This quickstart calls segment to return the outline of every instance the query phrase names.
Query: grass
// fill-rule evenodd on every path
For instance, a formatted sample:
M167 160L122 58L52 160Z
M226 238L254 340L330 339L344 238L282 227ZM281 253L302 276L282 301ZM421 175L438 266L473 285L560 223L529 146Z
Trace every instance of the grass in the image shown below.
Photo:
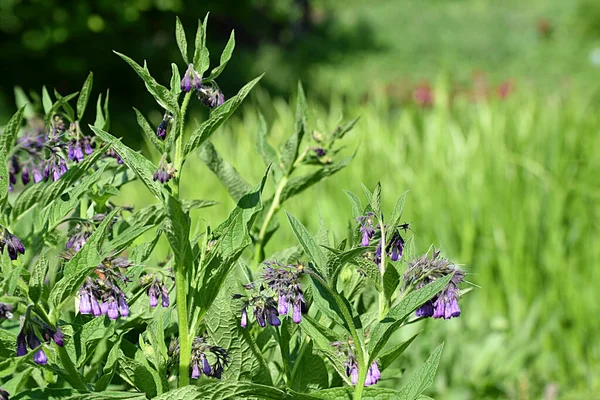
M334 234L343 235L352 213L343 189L361 193L360 183L371 187L381 179L384 191L384 207L390 211L397 196L409 189L404 219L413 225L419 251L426 251L431 242L468 270L469 280L481 286L466 297L461 318L448 322L432 321L418 347L398 364L399 369L425 358L432 345L446 340L446 347L433 394L442 398L538 398L558 385L560 395L578 398L600 392L600 347L595 339L600 330L596 283L599 279L600 246L599 241L600 194L599 119L597 107L581 98L545 97L519 92L507 100L475 103L459 100L445 107L443 79L436 90L439 105L431 109L391 109L384 96L364 105L344 104L334 97L329 107L312 109L311 127L322 130L332 129L344 110L345 117L362 116L349 140L347 153L359 146L358 156L348 168L283 206L316 233L319 215ZM252 183L257 182L265 167L252 149L257 123L255 108L246 108L215 135L214 146ZM183 198L208 198L222 201L222 206L198 212L212 226L222 220L233 206L224 189L196 157L185 167L194 170L182 184ZM260 91L255 99L270 121L270 141L280 144L293 127L293 111L283 99L270 99ZM282 241L268 245L267 254L294 244L293 235L282 218ZM148 200L133 189L123 197L138 204ZM394 387L399 381L395 377L381 383Z

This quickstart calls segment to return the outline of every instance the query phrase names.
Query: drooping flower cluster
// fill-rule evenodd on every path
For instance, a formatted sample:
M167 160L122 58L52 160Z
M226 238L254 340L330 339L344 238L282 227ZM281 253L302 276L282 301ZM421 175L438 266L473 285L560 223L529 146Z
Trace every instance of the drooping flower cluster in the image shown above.
M140 279L142 287L146 287L146 293L148 294L150 307L155 308L158 304L158 297L161 296L161 301L162 307L167 308L170 304L169 295L169 291L167 285L159 280L156 274L148 274L141 277Z
M359 368L358 361L355 355L351 344L346 342L335 342L330 345L337 349L339 355L347 357L345 358L344 365L346 369L346 374L350 379L351 383L355 386L358 382L359 376ZM381 376L378 363L377 361L373 361L368 370L365 381L364 386L370 386L375 384L380 380Z
M225 100L223 94L213 81L209 82L206 85L202 84L202 78L195 70L193 64L189 64L185 74L180 83L180 87L182 91L188 93L192 91L195 91L200 101L208 107L213 108L217 107L223 104Z
M370 256L377 265L381 265L382 252L381 229L380 224L375 220L376 218L372 211L365 214L357 218L358 228L361 234L361 246L368 246L377 243L376 251ZM409 224L402 224L391 232L385 226L386 232L386 253L389 257L391 261L398 261L402 258L405 242L400 233L400 229L408 230Z
M157 170L153 173L153 180L165 184L172 178L174 178L177 171L171 163L167 163L166 158L166 153L161 159L158 166Z
M304 273L304 266L301 264L284 266L274 261L266 261L261 284L258 290L252 294L244 301L241 312L241 320L240 324L243 328L248 324L248 317L247 310L250 306L260 327L264 327L268 324L272 326L279 326L281 323L279 316L283 316L288 314L291 307L293 321L298 324L302 321L302 315L308 311L305 298L299 281ZM249 290L254 289L255 284L251 283L244 287ZM240 299L245 296L240 295L234 295L234 299Z
M0 228L0 255L3 253L5 246L11 260L16 260L19 254L25 254L25 248L20 239L16 236L12 234L5 228Z
M166 113L157 128L156 136L161 140L165 140L169 128L173 120L172 116L168 113Z
M371 212L369 212L364 215L362 215L357 218L357 222L359 223L360 227L359 229L362 235L361 241L361 245L365 247L370 245L371 240L375 234L375 226L377 226L375 220L375 215Z
M8 304L2 303L0 303L0 320L6 319L10 319L13 317L12 310L12 306Z
M118 282L128 282L129 280L120 270L128 267L132 265L126 259L119 257L108 257L95 269L96 278L88 277L79 290L79 312L82 314L91 314L95 316L107 315L110 319L115 320L120 317L126 317L130 314L126 296L122 289L119 287Z
M44 180L56 181L68 171L67 159L77 163L82 162L86 155L92 154L95 145L94 138L84 135L81 131L78 121L71 123L68 128L60 115L54 115L47 127L40 118L32 118L28 121L29 126L18 139L8 160L9 168L9 190L12 190L17 181L17 176L20 172L22 184L27 185L33 177L34 184Z
M404 275L404 284L405 288L414 287L418 289L440 278L451 274L452 278L445 288L439 293L416 310L416 316L421 317L428 317L450 319L460 316L461 312L458 302L460 294L459 284L464 280L465 274L462 270L453 264L447 259L440 257L440 251L434 251L432 255L425 255L412 261Z
M31 313L29 309L25 316L21 316L21 329L17 337L17 356L25 356L28 352L27 347L32 350L38 350L34 356L34 361L38 364L46 364L48 359L46 354L41 347L41 342L38 335L47 343L53 341L60 347L64 347L64 337L62 332L58 326L54 329L36 316L31 317Z
M192 342L192 348L190 362L190 375L192 379L198 379L202 374L208 377L212 377L220 380L225 368L229 363L230 359L227 350L218 346L208 344L206 339L202 336L197 336ZM179 343L177 337L171 341L168 351L170 366L177 365L179 361L180 351Z
M84 223L78 223L72 231L68 240L66 244L66 249L76 252L80 251L90 237L92 233L88 228L88 224Z

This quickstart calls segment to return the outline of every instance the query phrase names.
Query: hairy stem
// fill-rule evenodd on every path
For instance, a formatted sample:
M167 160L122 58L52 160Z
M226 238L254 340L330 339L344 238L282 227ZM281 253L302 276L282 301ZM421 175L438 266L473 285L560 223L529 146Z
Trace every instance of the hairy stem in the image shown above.
M191 347L188 320L187 297L187 286L185 270L185 266L179 264L177 259L174 267L176 290L177 312L180 350L179 363L179 374L178 387L188 386L189 382L189 371L191 352ZM183 163L183 143L184 123L188 105L191 97L191 92L187 92L185 96L181 107L178 124L179 131L176 141L176 146L174 162L177 175L174 182L173 191L173 196L179 200L180 188L180 176Z
M280 201L282 192L286 185L289 179L289 175L285 175L281 180L278 185L270 207L268 211L264 221L259 232L259 236L255 246L254 262L255 268L264 258L264 241L267 231L269 225L276 212L278 211L281 205Z
M379 294L379 320L382 320L385 316L387 308L387 302L385 293L385 289L383 289L384 283L384 278L386 267L386 249L387 245L386 240L386 235L385 228L382 221L381 217L379 217L380 223L381 237L380 241L381 245L381 253L380 270L381 276L382 290Z

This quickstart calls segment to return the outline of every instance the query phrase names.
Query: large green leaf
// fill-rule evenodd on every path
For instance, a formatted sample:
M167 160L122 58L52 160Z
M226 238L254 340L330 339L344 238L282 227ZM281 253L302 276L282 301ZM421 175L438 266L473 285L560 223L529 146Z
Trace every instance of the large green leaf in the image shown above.
M253 399L258 398L262 399L283 400L312 400L320 398L310 395L297 393L289 389L284 390L269 386L254 383L229 381L224 380L222 381L212 381L204 383L202 386L188 386L170 391L156 398L156 400L216 400L239 399Z
M139 177L146 186L158 199L162 201L164 196L164 189L162 184L153 180L153 175L156 169L156 166L142 155L134 151L130 148L122 143L111 134L93 126L90 127L100 139L111 144L110 145L121 158L126 165Z
M93 74L91 71L90 73L85 81L81 90L79 96L77 103L77 114L78 120L82 120L91 92L93 84Z
M223 72L226 66L232 55L235 45L235 36L234 31L232 31L229 39L221 55L220 60L220 65L212 70L210 75L208 79L214 80Z
M256 84L261 79L263 75L261 75L248 83L239 91L237 95L229 99L223 104L212 111L208 120L204 121L192 134L185 146L184 151L184 157L186 157L193 151L201 146L205 141L209 139L216 129L229 118L242 102Z
M244 194L251 190L251 186L242 178L234 167L220 156L210 141L206 141L200 148L199 154L201 159L207 166L219 179L234 200L238 201Z
M316 271L324 277L327 277L327 260L324 254L312 235L308 231L301 222L296 219L293 215L288 212L286 212L289 221L293 231L298 241L314 264Z
M26 105L23 105L11 118L6 125L4 129L0 135L0 152L3 152L6 158L12 148L17 135L20 129L22 123L23 115Z
M433 383L444 345L443 343L437 348L436 348L423 365L411 375L407 382L403 384L399 391L399 396L404 399L410 400L417 399L422 392Z
M362 398L362 399L369 400L405 400L397 390L373 386L364 388ZM354 399L355 386L345 387L333 388L311 393L312 395L316 396L320 399L329 400L350 400Z
M138 124L141 128L144 135L148 142L151 143L154 148L162 155L164 151L164 143L158 139L155 132L147 121L141 113L141 112L134 107L134 110L136 114L136 119Z
M39 303L41 296L44 286L44 282L49 265L48 259L42 254L38 259L34 266L32 271L28 286L28 291L29 297L33 303Z
M206 32L208 20L209 13L207 13L203 23L198 19L198 26L196 35L195 40L195 48L193 62L194 67L197 72L203 77L205 71L208 70L210 62L210 55L208 50L206 46Z
M187 41L184 28L179 18L180 17L176 17L176 40L183 59L186 64L189 64L188 57L188 48Z
M299 149L301 143L304 136L307 131L307 104L303 88L300 82L298 84L298 89L296 113L295 131L285 143L281 152L281 159L284 169L289 173L292 168L294 163L298 157Z
M169 196L167 200L166 209L166 218L163 223L163 230L169 242L174 254L176 268L182 267L186 269L193 268L193 261L189 235L191 222L188 213L183 211L181 203L173 196Z
M145 395L140 393L123 391L104 391L100 393L80 392L73 389L63 389L45 388L43 389L35 389L24 391L14 396L10 396L11 400L113 400L121 399L124 400L142 400L147 399Z
M141 78L145 83L146 87L160 106L176 115L179 111L179 106L176 98L171 91L157 82L150 74L146 67L142 67L129 57L125 55L115 51L115 53L128 63Z
M392 347L381 354L378 358L380 371L383 371L389 367L408 347L420 333L419 331L409 339Z

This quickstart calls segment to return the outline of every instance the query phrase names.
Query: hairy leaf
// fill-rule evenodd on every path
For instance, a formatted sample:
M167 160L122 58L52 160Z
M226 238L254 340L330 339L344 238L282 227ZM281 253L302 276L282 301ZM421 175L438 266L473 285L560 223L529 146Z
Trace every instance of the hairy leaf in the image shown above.
M214 80L223 72L226 66L232 55L235 45L235 36L234 31L232 31L229 39L221 55L220 60L220 65L212 70L210 75L208 79Z
M293 215L288 212L286 212L289 221L293 231L297 239L310 259L314 262L316 271L326 278L327 268L327 260L320 247L316 242L314 238L302 224Z
M203 76L205 71L208 70L210 62L210 55L208 50L206 46L206 39L207 35L206 32L209 14L207 12L203 23L198 19L198 27L195 40L195 49L193 61L194 67L200 76Z
M141 113L140 111L134 108L136 115L136 119L138 124L141 128L144 135L148 142L153 146L155 150L161 154L163 154L164 150L164 144L156 135L156 131L152 129L150 125Z
M303 138L307 130L307 107L306 100L303 88L300 82L298 84L298 94L296 110L296 115L295 130L291 137L286 142L283 147L281 154L281 159L284 169L289 173L298 157L299 149Z
M77 114L78 120L82 120L91 92L93 84L93 74L91 71L86 79L80 92L79 97L77 101Z
M0 152L4 153L5 157L7 156L12 148L22 123L23 115L26 105L23 105L10 119L4 128L4 129L0 135Z
M206 141L200 148L199 154L201 159L207 166L219 179L234 200L238 201L241 197L251 189L250 184L242 178L234 167L220 156L210 141Z
M394 346L388 350L382 353L378 358L380 372L388 368L408 347L420 333L420 331L409 339L401 343Z
M432 384L438 367L444 345L443 342L429 357L424 364L411 375L407 382L403 384L399 391L399 396L408 400L412 400L418 398L419 395Z
M187 41L184 28L179 18L180 17L176 17L176 40L183 59L186 64L189 64L188 57L188 48Z

